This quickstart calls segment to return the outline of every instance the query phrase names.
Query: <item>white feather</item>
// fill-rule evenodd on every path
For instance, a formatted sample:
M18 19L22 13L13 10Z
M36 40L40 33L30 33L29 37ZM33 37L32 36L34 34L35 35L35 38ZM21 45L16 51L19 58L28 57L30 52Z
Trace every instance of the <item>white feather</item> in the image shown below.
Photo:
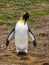
M28 48L28 28L27 23L25 24L19 22L16 24L15 31L15 41L16 49L17 53L20 49L20 51L24 51L27 52Z
M11 39L14 33L14 30L10 35L8 39L9 41Z

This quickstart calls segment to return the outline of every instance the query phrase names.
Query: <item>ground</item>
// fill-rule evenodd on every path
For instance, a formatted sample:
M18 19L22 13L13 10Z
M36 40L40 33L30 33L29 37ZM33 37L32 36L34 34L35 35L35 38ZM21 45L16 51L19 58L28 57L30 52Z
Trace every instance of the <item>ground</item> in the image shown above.
M49 1L47 0L37 0L39 1L35 0L36 1L32 0L34 1L30 0L32 1L27 0L27 1L24 0L24 4L22 0L22 2L18 0L12 0L7 3L6 2L5 0L4 1L0 1L1 2L0 5L0 65L49 65ZM22 13L24 9L29 10L28 11L30 15L30 17L28 21L27 21L29 26L31 30L34 34L36 38L37 42L37 46L35 47L34 47L32 42L31 39L29 39L28 44L28 56L24 57L18 57L16 53L16 50L14 41L14 37L12 38L8 47L6 47L6 41L7 37L14 26L15 24L18 20ZM24 5L24 8L23 7Z

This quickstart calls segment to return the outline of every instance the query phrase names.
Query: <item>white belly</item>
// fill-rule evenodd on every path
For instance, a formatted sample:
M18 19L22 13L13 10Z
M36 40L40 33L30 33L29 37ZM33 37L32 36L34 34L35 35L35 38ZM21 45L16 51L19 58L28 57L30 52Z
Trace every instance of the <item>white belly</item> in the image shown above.
M19 50L25 50L26 49L27 51L28 47L28 27L26 23L26 25L22 24L17 24L15 28L15 43L17 52Z

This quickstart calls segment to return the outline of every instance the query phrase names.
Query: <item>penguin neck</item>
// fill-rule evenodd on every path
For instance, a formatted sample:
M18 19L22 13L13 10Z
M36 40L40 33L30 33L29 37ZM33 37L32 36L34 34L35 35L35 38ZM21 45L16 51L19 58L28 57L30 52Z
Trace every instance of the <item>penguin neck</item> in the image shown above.
M27 23L26 22L25 19L20 19L19 22L23 24Z

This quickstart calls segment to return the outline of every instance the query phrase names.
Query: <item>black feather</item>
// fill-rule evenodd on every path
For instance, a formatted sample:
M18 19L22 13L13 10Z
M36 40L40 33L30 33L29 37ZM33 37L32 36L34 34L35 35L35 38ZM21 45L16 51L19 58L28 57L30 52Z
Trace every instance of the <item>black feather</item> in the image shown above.
M23 19L25 19L25 22L29 17L29 13L27 11L26 14L23 15Z
M9 44L9 40L7 38L6 42L6 46L10 45Z
M33 42L34 47L36 47L36 43L37 44L35 39Z

